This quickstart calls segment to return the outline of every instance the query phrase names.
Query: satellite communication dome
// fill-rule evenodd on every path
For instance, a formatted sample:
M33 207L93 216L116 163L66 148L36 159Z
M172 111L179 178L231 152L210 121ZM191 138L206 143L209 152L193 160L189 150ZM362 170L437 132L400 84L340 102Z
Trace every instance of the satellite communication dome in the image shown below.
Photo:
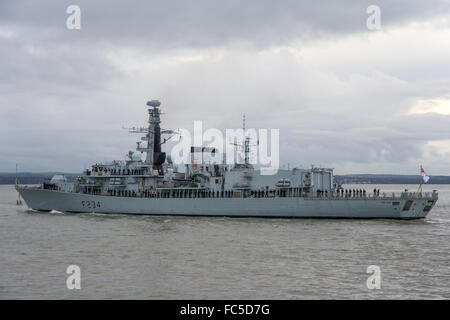
M161 101L155 100L150 100L152 101L148 101L147 104L148 106L155 107L159 107L161 103L159 102Z
M131 160L134 161L141 161L141 153L137 152L134 152L131 157Z

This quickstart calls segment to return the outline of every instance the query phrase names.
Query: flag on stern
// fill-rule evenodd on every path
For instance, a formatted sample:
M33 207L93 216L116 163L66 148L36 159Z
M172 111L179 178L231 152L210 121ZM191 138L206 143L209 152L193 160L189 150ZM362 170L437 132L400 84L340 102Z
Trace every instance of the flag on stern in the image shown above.
M424 182L425 183L427 183L429 181L430 177L428 175L421 166L420 168L421 170L421 175Z

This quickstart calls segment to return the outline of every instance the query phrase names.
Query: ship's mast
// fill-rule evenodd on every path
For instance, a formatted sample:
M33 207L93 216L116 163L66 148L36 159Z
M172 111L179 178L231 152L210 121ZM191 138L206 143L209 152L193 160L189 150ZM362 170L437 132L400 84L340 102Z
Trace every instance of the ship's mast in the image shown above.
M240 147L244 152L244 166L245 168L249 168L250 166L249 162L250 144L250 137L246 135L246 124L245 113L243 116L242 128L243 132L243 142L242 144L236 143L231 143L237 147Z
M147 141L146 145L145 147L141 146L141 142L137 142L137 146L136 150L142 152L146 152L146 158L144 162L147 165L152 169L154 165L154 156L156 152L160 152L161 137L160 120L160 115L161 113L159 107L161 103L157 100L152 100L147 102L149 116L147 128L143 127L135 128L137 127L129 128L129 133L145 133L145 136L141 137L141 141Z
M161 123L160 116L162 114L159 107L161 103L157 100L152 100L147 102L149 116L148 123L148 127L129 128L129 133L143 133L146 135L140 138L143 141L147 141L146 146L141 146L141 141L137 142L137 146L136 150L146 154L146 158L144 164L153 170L153 169L158 170L159 174L162 174L162 165L166 159L166 154L161 149L161 145L168 141L177 132L173 130L161 129L160 124ZM166 138L162 141L161 135L168 134L173 135L168 138Z
M245 167L248 167L249 165L249 161L250 143L250 137L246 135L246 127L245 118L245 114L243 114L243 125L244 143L244 159Z
M15 186L16 190L18 187L18 164L16 164L16 171ZM20 193L18 195L18 200L16 201L16 205L22 205L22 203Z
M156 147L160 148L160 125L159 127L160 121L160 108L159 110L160 102L157 100L152 100L147 102L149 117L148 123L149 123L147 135L143 139L147 139L147 143L146 158L145 163L152 167L153 167L154 156L155 148Z

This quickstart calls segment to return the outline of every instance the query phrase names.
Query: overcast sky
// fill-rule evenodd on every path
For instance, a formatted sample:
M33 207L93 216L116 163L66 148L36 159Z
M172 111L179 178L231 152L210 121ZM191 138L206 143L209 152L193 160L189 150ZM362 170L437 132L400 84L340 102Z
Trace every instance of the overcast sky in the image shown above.
M274 0L236 1L193 0L167 1L12 1L0 0L0 171L14 171L16 162L22 171L54 171L79 172L96 161L123 159L128 150L134 149L138 136L128 134L121 126L146 125L146 100L159 99L162 103L164 128L192 128L194 120L203 120L205 129L211 127L222 129L241 127L242 113L246 114L248 128L280 128L281 164L308 167L312 164L336 168L336 173L384 173L417 174L421 163L430 175L450 175L450 0L331 1ZM81 30L68 30L66 7L76 3L81 9ZM381 30L369 30L366 25L368 5L379 5L381 12Z

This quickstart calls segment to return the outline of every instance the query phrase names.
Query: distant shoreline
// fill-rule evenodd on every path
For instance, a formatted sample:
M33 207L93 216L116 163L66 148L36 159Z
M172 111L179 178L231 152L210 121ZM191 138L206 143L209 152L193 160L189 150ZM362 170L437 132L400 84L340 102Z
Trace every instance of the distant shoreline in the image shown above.
M405 175L383 174L351 174L347 175L335 175L335 180L342 184L419 184L420 180L420 176L416 175ZM36 173L21 172L18 176L19 184L39 184L46 180L49 180L54 174L64 174L68 179L68 181L76 181L76 178L81 174L56 172ZM16 173L0 173L0 185L14 185L15 183ZM430 181L427 185L434 184L450 184L450 176L430 176Z

